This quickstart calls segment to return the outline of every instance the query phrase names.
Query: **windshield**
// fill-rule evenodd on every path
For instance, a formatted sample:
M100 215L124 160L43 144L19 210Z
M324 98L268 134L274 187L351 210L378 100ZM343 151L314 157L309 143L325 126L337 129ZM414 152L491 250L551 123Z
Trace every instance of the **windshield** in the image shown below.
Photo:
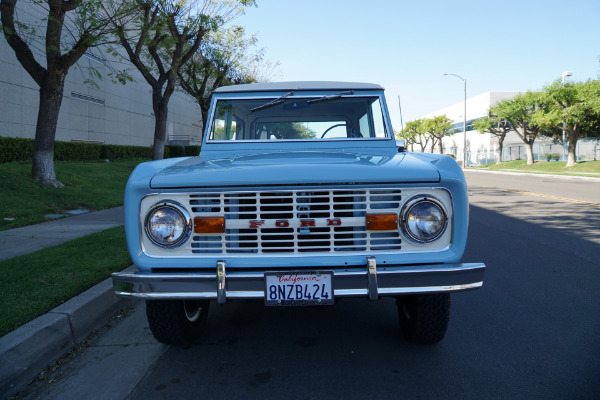
M274 140L326 140L388 138L379 97L373 96L364 97L339 95L326 98L322 96L310 97L292 97L245 99L217 100L209 141L251 141Z

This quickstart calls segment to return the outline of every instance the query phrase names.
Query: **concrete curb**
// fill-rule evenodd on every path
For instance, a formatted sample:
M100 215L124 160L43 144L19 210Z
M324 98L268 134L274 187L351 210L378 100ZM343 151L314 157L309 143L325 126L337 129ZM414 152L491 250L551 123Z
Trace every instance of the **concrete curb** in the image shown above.
M118 298L113 291L112 280L109 278L43 315L0 338L0 358L2 362L0 366L0 398L11 396L24 389L26 385L42 371L47 365L61 357L84 339L92 332L100 328L107 323L112 315L132 301ZM132 265L124 271L135 270Z
M600 177L577 176L569 175L560 175L541 173L516 172L512 171L493 171L477 169L468 169L468 168L464 171L471 172L497 174L511 175L522 176L524 175L545 178L555 178L571 180L584 180L597 182L600 181Z

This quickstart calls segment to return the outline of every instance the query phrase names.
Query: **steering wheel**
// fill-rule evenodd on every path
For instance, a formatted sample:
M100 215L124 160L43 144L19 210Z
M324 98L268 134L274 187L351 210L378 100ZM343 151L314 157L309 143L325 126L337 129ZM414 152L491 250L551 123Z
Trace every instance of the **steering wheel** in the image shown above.
M323 138L328 132L334 128L342 126L346 127L347 125L344 123L341 123L333 125L332 126L325 130L323 134L322 133L321 138Z

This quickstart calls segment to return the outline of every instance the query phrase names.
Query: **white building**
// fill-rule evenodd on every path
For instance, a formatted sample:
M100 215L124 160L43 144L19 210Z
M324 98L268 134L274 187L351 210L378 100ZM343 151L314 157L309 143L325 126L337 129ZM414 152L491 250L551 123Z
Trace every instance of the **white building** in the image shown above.
M153 142L154 122L150 85L145 81L137 69L126 60L117 59L107 54L105 48L92 48L69 71L65 81L64 95L59 117L56 135L56 141L82 141L100 143L126 145L151 146ZM15 54L6 41L4 35L0 33L0 54L4 55L0 61L0 136L9 137L34 138L39 102L39 87L24 69L16 58ZM167 127L167 138L175 136L188 140L190 144L199 144L202 135L200 110L193 98L184 93L175 92L170 100ZM127 69L135 81L123 85L113 82L109 75L112 69ZM28 16L33 20L41 21L44 17L36 7L19 3L20 16ZM95 79L95 84L86 82L90 79L89 68L93 68L101 74L102 79ZM44 55L36 54L36 58L41 65L46 66Z
M468 99L466 103L466 114L467 136L466 141L468 165L490 163L495 161L495 155L498 149L498 140L494 135L473 130L472 123L476 120L487 116L489 108L498 102L505 99L509 99L519 94L519 92L492 92L490 91ZM447 136L443 138L443 150L444 154L454 154L458 162L462 162L464 151L464 136L463 131L465 106L463 101L450 106L425 115L423 118L431 118L435 116L446 115L453 121L455 134ZM506 150L511 144L522 145L522 141L514 132L510 132L503 143Z
M467 165L479 165L497 162L498 138L490 133L483 133L473 130L473 121L487 116L489 108L501 100L513 98L521 92L486 92L477 96L467 99L466 110L467 138L466 142L467 154ZM462 101L426 115L421 118L431 118L435 116L446 115L453 121L455 133L443 138L443 154L454 154L457 161L462 163L464 146L463 123L464 103ZM549 159L558 160L563 160L563 147L561 143L556 142L551 138L543 136L538 136L533 145L533 155L535 161L545 161ZM600 137L578 138L576 149L576 156L578 161L594 161L600 159ZM503 143L503 161L526 159L525 144L514 131L509 131Z

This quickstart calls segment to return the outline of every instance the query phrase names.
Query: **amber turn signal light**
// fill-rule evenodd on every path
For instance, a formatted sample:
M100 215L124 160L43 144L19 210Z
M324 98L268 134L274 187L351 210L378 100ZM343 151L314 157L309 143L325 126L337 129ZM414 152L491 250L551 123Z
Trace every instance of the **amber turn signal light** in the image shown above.
M225 217L194 217L194 233L225 233Z
M379 231L380 230L391 230L398 229L398 214L366 214L366 229Z

